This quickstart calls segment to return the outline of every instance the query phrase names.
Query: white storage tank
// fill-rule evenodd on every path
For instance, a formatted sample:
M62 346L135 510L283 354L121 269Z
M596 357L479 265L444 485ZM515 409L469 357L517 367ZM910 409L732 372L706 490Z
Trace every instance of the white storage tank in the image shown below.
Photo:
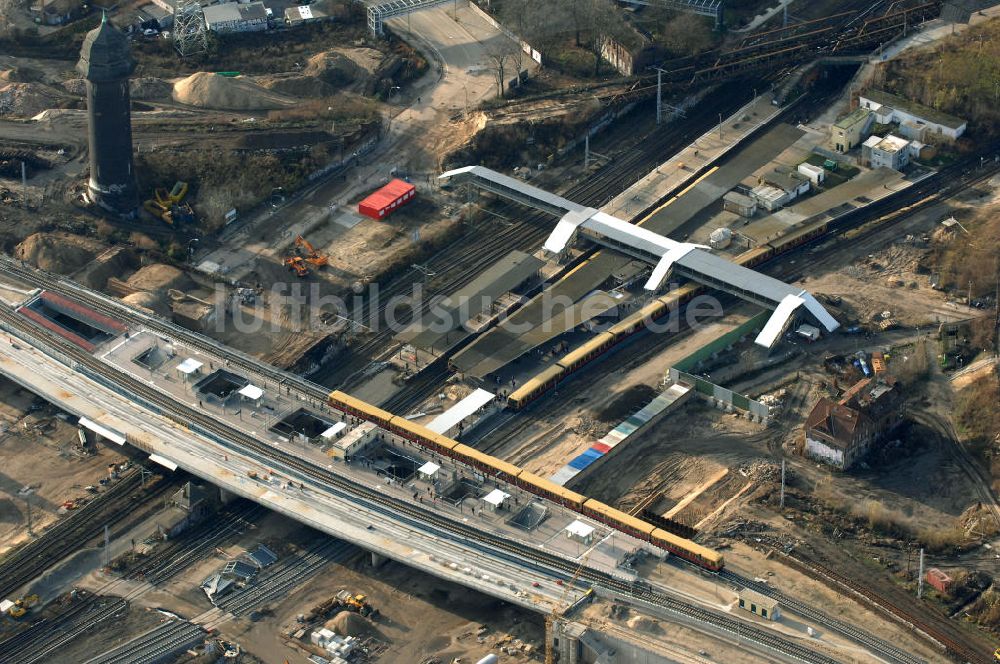
M478 661L477 664L497 664L499 660L497 655L490 653Z
M719 228L712 232L709 239L709 244L712 249L725 249L732 243L732 231L728 228Z

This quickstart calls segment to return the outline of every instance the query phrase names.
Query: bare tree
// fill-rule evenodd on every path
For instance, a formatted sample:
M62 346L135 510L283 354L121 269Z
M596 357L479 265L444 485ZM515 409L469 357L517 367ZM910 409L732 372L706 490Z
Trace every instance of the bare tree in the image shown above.
M504 86L506 78L507 67L511 62L512 49L513 43L504 37L502 38L494 38L487 46L485 51L490 63L494 78L497 84L498 96L502 98L504 95Z
M5 36L9 34L13 31L14 23L4 17L13 16L15 12L19 9L15 0L0 0L0 36Z
M594 77L599 76L602 57L602 52L605 39L611 39L620 38L627 28L619 11L613 4L604 0L578 0L579 10L581 12L586 34L586 45L594 57ZM575 0L564 0L573 5Z
M662 32L663 45L674 54L683 56L700 52L709 49L714 41L711 27L707 18L684 12L666 23Z
M515 37L530 44L545 40L546 33L554 29L556 25L547 16L548 10L545 3L541 3L536 0L509 0L504 3L501 18L503 25L507 27ZM510 63L515 70L517 85L521 84L521 73L524 68L526 54L519 42L510 54Z

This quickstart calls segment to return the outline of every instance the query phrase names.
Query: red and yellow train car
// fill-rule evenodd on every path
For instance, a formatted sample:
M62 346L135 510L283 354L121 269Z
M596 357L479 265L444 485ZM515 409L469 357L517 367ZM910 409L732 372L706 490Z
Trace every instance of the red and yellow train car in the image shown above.
M650 540L652 544L699 566L714 571L720 571L724 565L724 556L718 552L659 528L657 528L652 532Z
M707 569L718 571L725 563L719 553L658 528L642 520L556 484L549 480L497 458L474 449L399 416L394 416L386 411L342 392L336 391L329 395L330 405L354 417L372 422L385 429L427 449L465 464L488 476L513 485L540 497L595 519L609 527L650 543Z
M568 507L580 512L587 498L581 494L574 492L551 481L528 471L522 470L518 476L517 485L526 490L563 506Z

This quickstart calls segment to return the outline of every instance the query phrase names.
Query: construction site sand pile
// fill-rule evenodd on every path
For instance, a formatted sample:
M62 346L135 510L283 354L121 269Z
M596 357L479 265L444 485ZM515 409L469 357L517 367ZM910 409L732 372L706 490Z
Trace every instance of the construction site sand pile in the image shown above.
M634 616L627 621L628 627L634 630L650 633L656 633L661 631L659 624L655 621L645 616Z
M165 293L137 292L128 295L122 298L124 302L133 306L141 308L163 317L169 317L171 312L168 299Z
M152 77L141 77L130 80L130 95L132 99L142 100L155 99L169 99L173 91L173 85L168 81L160 78Z
M375 633L375 629L367 619L359 614L348 611L343 611L327 622L326 627L341 636L348 636L361 637L370 636Z
M36 233L29 236L14 248L14 257L45 270L63 274L72 273L90 263L105 247L95 240L65 233Z
M172 97L173 85L168 81L154 77L142 77L130 80L130 97L135 100L160 99ZM62 82L62 86L68 93L78 96L86 96L86 81L81 78L74 78Z
M206 72L198 72L175 83L173 89L173 99L178 102L204 108L227 110L274 110L291 107L296 103L294 99L273 92L257 84L247 77L228 77Z
M8 115L23 117L32 117L47 109L60 107L60 96L44 85L33 83L9 83L0 86L0 116Z
M86 81L82 78L75 78L67 80L62 83L62 87L70 94L78 96L86 96Z
M381 65L385 57L383 53L375 49L369 48L340 48L334 50L348 58L370 75L374 75Z
M331 50L319 53L309 58L303 72L305 75L313 77L335 88L345 87L355 82L366 73L365 69L352 59L343 53Z
M276 93L289 96L304 98L315 98L331 96L337 92L336 88L314 76L294 74L279 74L274 76L261 77L256 80L260 85Z
M185 291L195 287L193 280L186 274L177 268L166 264L153 263L142 267L133 274L127 281L130 287L144 291L165 291L169 289L173 289Z

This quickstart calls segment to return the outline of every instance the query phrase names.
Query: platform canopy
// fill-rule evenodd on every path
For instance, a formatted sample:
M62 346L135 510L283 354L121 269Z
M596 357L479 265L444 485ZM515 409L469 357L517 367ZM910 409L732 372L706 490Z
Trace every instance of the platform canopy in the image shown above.
M477 389L450 408L433 419L426 427L438 434L445 434L461 422L470 417L483 407L488 404L496 398L493 393L482 389Z
M246 399L254 401L261 399L264 393L263 389L252 384L249 384L240 389L238 393Z
M425 478L430 478L434 476L440 468L438 464L428 461L421 466L418 470L419 475Z
M176 367L178 371L186 375L190 375L196 373L205 363L192 358L187 358Z
M117 444L122 445L126 444L126 439L124 435L85 417L81 417L78 421L79 425Z
M483 497L483 501L495 508L500 507L511 495L499 489L493 489L490 493Z
M579 520L575 520L567 526L565 530L570 535L581 539L585 539L591 537L595 530L595 528Z
M345 422L337 422L328 428L320 434L320 437L326 440L332 439L348 427Z
M480 166L454 169L441 175L440 179L467 182L508 199L561 217L545 244L547 251L562 251L578 230L594 242L655 265L644 289L655 292L660 289L669 275L676 274L769 308L781 307L770 326L765 328L769 334L758 337L757 344L769 347L797 309L803 306L830 333L840 325L812 295L800 288L740 265L725 257L714 254L706 246L676 241L640 226L582 205Z

